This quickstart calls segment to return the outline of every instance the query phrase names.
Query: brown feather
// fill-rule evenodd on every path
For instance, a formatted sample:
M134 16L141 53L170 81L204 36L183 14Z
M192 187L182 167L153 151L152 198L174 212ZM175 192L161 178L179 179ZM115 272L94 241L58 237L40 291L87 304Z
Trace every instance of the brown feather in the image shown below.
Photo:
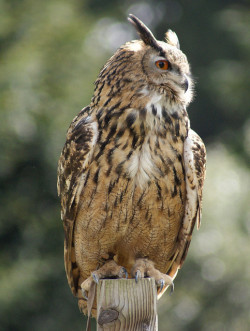
M65 235L64 251L65 267L68 281L74 295L77 293L78 280L80 273L77 265L76 264L75 252L72 248L73 242L73 236L75 220L78 208L79 198L88 166L90 161L96 139L92 123L87 120L88 118L89 108L85 107L73 121L67 133L67 139L58 163L58 193L61 197L62 217L64 227Z

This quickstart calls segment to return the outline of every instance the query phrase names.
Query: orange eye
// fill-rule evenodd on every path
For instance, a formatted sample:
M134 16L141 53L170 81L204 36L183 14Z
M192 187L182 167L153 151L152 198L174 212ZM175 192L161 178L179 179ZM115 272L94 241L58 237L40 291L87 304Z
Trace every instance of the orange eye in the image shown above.
M165 60L159 60L155 62L156 67L162 70L168 70L169 66L169 61Z

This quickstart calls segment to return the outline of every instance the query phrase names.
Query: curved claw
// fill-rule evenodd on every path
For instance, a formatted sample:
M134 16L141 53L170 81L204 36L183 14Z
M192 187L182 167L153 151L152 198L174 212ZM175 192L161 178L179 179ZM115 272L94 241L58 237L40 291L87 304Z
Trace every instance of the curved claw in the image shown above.
M82 294L84 299L88 300L87 292L83 289L82 290Z
M99 278L93 271L92 276L92 277L96 284L98 284L99 280Z
M170 286L171 290L170 291L170 295L172 295L174 291L174 283L172 281L172 284Z
M161 278L159 282L160 284L160 292L162 290L165 284L165 281L162 279Z
M135 279L136 283L138 283L138 279L142 277L141 274L140 270L137 270L135 273Z
M124 275L127 280L128 278L128 273L126 269L127 268L122 267L122 272Z

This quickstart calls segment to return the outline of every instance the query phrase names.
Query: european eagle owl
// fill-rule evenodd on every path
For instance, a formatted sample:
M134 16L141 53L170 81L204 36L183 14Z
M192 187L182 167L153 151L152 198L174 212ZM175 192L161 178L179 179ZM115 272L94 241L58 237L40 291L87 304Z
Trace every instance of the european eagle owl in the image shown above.
M165 42L156 40L151 31L134 15L129 15L129 20L138 32L140 39L128 42L119 48L102 69L95 83L95 91L89 106L85 107L74 119L69 128L65 145L59 160L58 173L58 192L61 198L62 216L65 233L65 265L68 281L74 295L78 297L79 305L83 313L87 312L87 297L91 286L101 278L116 278L126 277L138 279L142 277L154 277L159 298L168 286L173 286L173 281L186 256L195 222L199 228L201 216L202 191L205 174L205 147L200 137L191 128L186 108L192 99L193 82L187 58L180 49L179 42L176 34L170 30L166 31ZM91 313L95 315L96 302Z

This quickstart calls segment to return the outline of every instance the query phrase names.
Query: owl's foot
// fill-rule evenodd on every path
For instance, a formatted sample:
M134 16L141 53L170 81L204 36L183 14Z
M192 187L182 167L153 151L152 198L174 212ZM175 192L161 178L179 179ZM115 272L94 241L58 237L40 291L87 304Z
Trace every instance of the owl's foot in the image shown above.
M83 297L87 300L88 298L87 294L89 291L93 283L98 283L100 279L113 278L124 278L122 277L128 278L128 275L127 271L124 267L117 265L115 261L113 260L109 260L99 269L91 273L91 276L84 281L81 285Z
M174 290L174 286L173 279L169 276L161 272L155 268L153 262L149 260L145 259L141 258L143 259L137 259L131 271L132 277L135 278L135 281L138 282L138 279L147 277L154 278L157 286L157 289L158 293L162 291L163 287L170 286L171 288L171 294Z

